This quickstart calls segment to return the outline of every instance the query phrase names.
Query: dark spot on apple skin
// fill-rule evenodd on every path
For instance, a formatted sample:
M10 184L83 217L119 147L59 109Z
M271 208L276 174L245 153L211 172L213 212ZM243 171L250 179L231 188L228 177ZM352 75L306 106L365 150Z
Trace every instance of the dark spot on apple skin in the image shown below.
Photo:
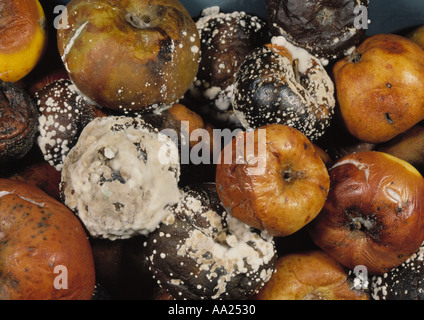
M385 113L385 118L387 122L391 125L393 124L393 120L391 118L389 113Z
M164 30L160 28L156 28L156 31L162 35L163 37L164 38L159 41L160 48L158 54L158 60L161 61L168 62L172 60L172 55L174 42L168 34Z
M399 42L389 41L385 41L384 46L385 51L392 54L402 54L406 51L403 46L398 43Z
M362 54L358 53L360 52L355 51L348 57L348 61L353 63L357 63L361 61L362 59Z
M393 69L393 66L391 64L387 64L386 67L386 69L390 69L388 70Z

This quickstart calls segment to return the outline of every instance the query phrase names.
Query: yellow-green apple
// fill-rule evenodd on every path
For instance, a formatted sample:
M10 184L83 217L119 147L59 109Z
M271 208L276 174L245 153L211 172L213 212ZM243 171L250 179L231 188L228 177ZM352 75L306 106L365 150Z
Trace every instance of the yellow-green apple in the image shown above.
M337 62L334 66L333 70L335 82L337 99L343 121L350 133L362 141L372 143L381 143L389 140L410 128L424 118L424 50L411 40L405 37L393 34L378 34L368 38L350 55Z
M347 155L339 160L329 169L330 179L330 192L321 213L306 227L313 241L322 249L346 267L352 270L357 266L366 266L368 274L381 274L399 265L411 256L420 246L424 239L424 180L421 174L411 165L403 160L383 152L371 151L365 151Z
M192 83L198 70L200 41L196 26L185 7L177 0L111 0L107 1L93 0L72 0L66 5L68 28L58 28L57 39L59 52L71 79L82 94L87 98L106 108L123 111L132 110L150 110L162 104L170 104L181 98Z

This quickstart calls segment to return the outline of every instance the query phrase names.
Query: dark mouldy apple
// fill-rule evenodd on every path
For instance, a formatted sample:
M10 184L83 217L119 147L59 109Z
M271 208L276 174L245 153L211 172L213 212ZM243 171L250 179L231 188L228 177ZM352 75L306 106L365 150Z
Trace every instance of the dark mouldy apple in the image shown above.
M382 275L372 276L370 280L370 289L371 295L374 300L424 300L424 278L423 274L424 270L424 246L422 245L418 250L399 266L392 269Z
M12 82L4 82L0 81L0 165L14 160L23 158L32 148L36 139L37 129L38 112L35 103L29 94L17 84Z
M53 198L60 201L60 192L59 188L61 177L60 172L58 171L47 162L41 159L32 159L33 161L27 163L21 168L16 172L9 172L10 175L6 176L10 179L28 183L36 186Z
M232 109L232 102L233 86L237 71L247 54L257 47L269 43L271 38L266 21L256 16L243 11L221 12L217 6L203 9L201 16L195 21L198 29L201 43L201 54L197 76L187 95L193 98L199 98L199 102L193 105L194 109L211 121L215 126L224 127L235 127L240 126L239 122Z
M223 300L231 299L244 300L250 297L269 280L274 270L276 255L273 238L266 233L255 230L233 217L227 214L218 197L214 183L204 183L183 188L183 194L180 202L171 208L175 218L163 224L149 236L146 243L146 256L150 270L161 288L176 299L198 300L202 299Z
M333 61L349 54L365 37L366 28L357 28L354 20L358 18L359 12L355 12L355 7L361 6L367 10L369 4L369 0L327 0L323 1L313 0L266 0L266 14L271 32L275 35L283 35L292 43L307 50L320 59L329 61ZM369 21L360 21L366 25Z
M48 162L59 171L62 169L64 159L70 150L76 143L81 132L85 125L98 116L101 116L96 111L97 107L95 105L88 103L69 79L59 79L49 83L40 90L34 93L34 97L39 113L37 143L46 161Z
M298 129L312 141L316 140L324 134L331 122L335 107L334 84L322 64L305 50L294 46L281 37L273 37L271 43L257 48L248 55L238 70L234 85L233 104L234 111L243 126L247 129L275 123L287 125Z

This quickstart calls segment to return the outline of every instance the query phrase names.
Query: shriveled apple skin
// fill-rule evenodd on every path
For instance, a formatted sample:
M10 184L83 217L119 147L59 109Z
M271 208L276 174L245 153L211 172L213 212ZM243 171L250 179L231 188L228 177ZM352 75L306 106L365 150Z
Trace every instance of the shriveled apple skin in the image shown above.
M366 267L369 274L381 274L399 265L414 253L420 246L424 239L424 180L419 172L402 160L395 161L393 156L381 152L371 151L366 151L348 155L342 158L329 169L330 179L330 189L327 200L320 214L307 227L313 241L320 247L343 265L353 270L357 266L362 265Z
M258 158L258 162L249 164L250 155L247 147L242 145L247 150L244 155L244 162L238 158L240 146L236 138L226 145L217 164L216 173L216 183L220 199L228 212L238 219L255 228L266 231L273 236L286 236L294 233L309 223L318 215L324 204L329 188L329 176L323 160L310 141L297 129L282 124L273 124L260 127L254 131L254 144ZM260 140L258 130L266 130L266 142ZM266 144L265 150L261 151L258 147L262 143ZM226 157L229 153L232 160L230 164ZM258 170L261 166L263 170L263 174ZM245 142L249 139L245 134Z
M337 62L333 68L335 81L337 99L343 120L347 128L352 135L365 142L374 143L380 143L388 141L424 119L424 51L414 42L404 37L392 34L379 34L368 38L359 46L353 54Z
M152 1L142 0L105 1L71 0L67 6L69 28L58 29L57 39L59 52L72 81L85 96L104 107L116 110L141 110L152 109L152 105L161 104L170 104L181 98L193 81L198 69L198 65L200 42L198 32L194 22L183 5L175 0L156 0Z

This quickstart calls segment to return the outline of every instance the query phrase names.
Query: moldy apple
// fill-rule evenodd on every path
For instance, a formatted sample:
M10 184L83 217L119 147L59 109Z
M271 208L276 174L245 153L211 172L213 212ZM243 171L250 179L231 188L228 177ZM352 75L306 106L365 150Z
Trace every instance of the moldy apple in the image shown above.
M105 1L71 0L67 6L69 28L59 29L57 35L59 53L71 79L82 94L102 107L123 111L130 110L151 110L161 104L170 104L180 99L192 83L198 70L200 47L199 35L195 24L185 7L177 0L127 0L121 1L115 0Z

